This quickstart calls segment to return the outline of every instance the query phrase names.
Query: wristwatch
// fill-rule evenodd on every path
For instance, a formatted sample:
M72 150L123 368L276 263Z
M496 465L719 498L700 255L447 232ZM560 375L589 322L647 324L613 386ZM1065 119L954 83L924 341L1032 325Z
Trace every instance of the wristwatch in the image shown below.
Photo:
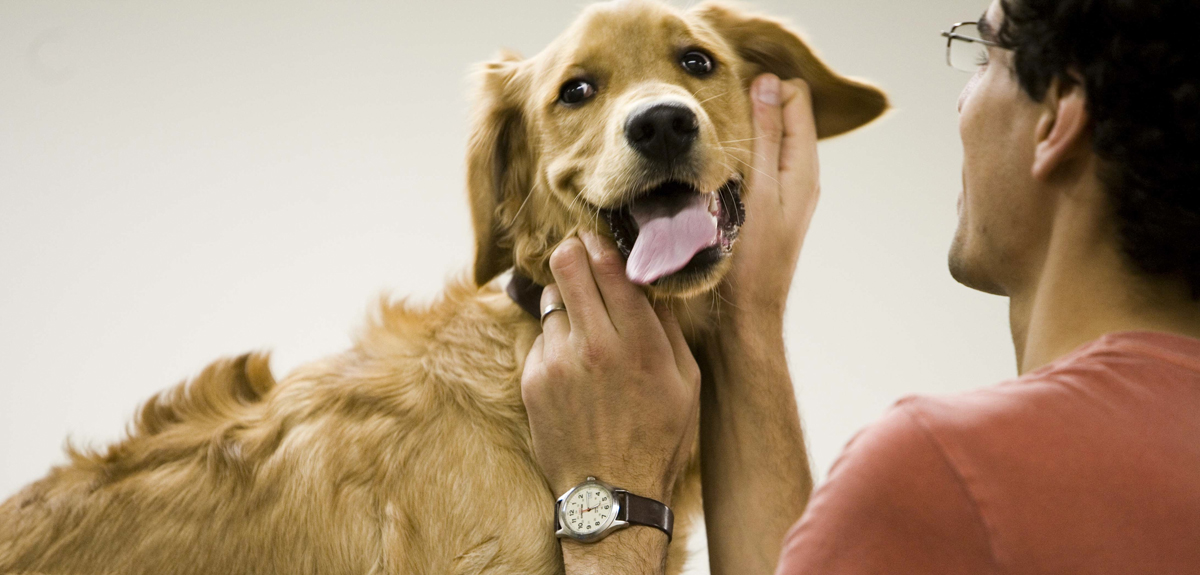
M582 542L595 542L618 530L634 525L650 526L663 531L671 540L673 529L673 513L667 505L652 499L639 496L600 481L593 477L588 478L558 498L555 504L555 521L556 537L569 538Z

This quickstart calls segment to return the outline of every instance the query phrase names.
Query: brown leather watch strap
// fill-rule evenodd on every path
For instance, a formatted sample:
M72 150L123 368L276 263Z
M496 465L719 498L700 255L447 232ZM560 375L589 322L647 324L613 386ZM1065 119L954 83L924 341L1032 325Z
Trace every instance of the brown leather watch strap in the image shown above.
M627 491L619 489L614 491L614 496L618 501L620 508L617 518L634 525L640 525L658 528L667 534L669 542L673 534L673 513L669 507L658 501L633 494Z

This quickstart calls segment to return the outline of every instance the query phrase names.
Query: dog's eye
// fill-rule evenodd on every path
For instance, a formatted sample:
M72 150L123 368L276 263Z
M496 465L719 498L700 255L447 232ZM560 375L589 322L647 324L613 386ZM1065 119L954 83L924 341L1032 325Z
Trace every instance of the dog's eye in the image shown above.
M693 50L686 53L681 58L680 63L684 69L693 75L698 76L706 75L712 72L715 67L715 63L710 56L702 52Z
M562 87L560 91L560 101L566 104L576 104L588 99L595 95L596 89L593 84L585 80L577 80L567 81Z

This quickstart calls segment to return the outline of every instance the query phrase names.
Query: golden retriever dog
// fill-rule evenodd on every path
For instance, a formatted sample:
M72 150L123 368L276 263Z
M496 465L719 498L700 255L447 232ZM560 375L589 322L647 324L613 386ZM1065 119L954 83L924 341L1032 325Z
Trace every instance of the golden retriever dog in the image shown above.
M348 351L303 366L276 383L262 354L214 362L193 379L152 398L141 408L126 438L100 452L69 451L70 460L0 505L0 573L227 574L551 574L564 572L553 526L554 498L534 458L519 386L523 363L540 323L513 301L495 278L508 270L539 285L549 283L548 255L561 240L585 229L613 237L628 258L628 274L656 298L669 298L696 339L719 327L708 314L712 293L727 270L745 214L740 199L751 159L752 129L748 83L761 72L810 82L820 138L844 133L877 118L888 105L880 90L832 73L798 36L777 21L711 2L683 11L647 0L595 4L544 51L527 60L508 53L481 68L467 162L468 191L477 243L473 280L452 282L436 302L422 306L384 301ZM672 499L678 521L668 567L677 574L685 557L688 527L700 509L695 464Z

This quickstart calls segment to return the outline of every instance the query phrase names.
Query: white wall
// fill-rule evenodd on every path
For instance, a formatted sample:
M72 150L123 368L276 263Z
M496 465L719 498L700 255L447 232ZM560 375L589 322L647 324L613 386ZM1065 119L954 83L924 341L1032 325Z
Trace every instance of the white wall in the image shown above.
M571 21L582 5L551 0L410 3L369 0L0 0L0 499L59 463L64 438L97 445L117 438L137 405L151 394L188 376L219 355L272 348L276 374L342 348L380 290L428 297L469 265L472 246L463 186L467 69L504 46L534 54ZM822 145L823 196L800 267L788 318L791 363L816 469L822 478L848 438L902 395L967 390L1015 375L1004 300L969 291L950 280L945 264L960 183L956 98L967 76L945 66L940 29L982 13L987 1L929 0L759 1L762 10L793 19L837 70L876 81L890 93L896 110L861 132Z

